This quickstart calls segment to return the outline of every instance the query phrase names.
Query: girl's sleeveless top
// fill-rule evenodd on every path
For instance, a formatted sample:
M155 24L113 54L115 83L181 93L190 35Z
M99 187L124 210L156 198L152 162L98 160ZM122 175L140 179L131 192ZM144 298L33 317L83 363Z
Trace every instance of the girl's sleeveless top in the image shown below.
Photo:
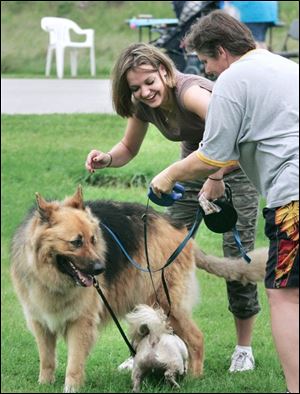
M181 141L181 157L184 158L194 151L198 149L199 144L202 140L205 126L205 122L196 114L187 110L184 106L182 98L186 90L193 85L197 85L211 92L213 87L213 82L201 76L176 72L176 85L172 90L177 108L175 112L177 116L173 116L170 122L161 108L152 108L143 103L138 102L136 106L135 116L139 119L145 122L148 122L156 126L159 131L168 139L174 141Z

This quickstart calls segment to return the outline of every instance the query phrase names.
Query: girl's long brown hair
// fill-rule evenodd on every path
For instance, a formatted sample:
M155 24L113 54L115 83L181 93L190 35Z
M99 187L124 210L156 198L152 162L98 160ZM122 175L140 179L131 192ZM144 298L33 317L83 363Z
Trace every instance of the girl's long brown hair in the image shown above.
M135 43L126 48L119 57L114 67L111 78L113 107L120 116L125 117L129 117L133 115L134 111L134 104L132 101L132 93L127 81L127 75L128 71L139 67L142 65L150 65L154 68L150 72L157 71L158 73L160 65L164 66L166 73L166 85L171 88L175 86L175 67L171 59L164 54L157 48L149 44L141 43Z

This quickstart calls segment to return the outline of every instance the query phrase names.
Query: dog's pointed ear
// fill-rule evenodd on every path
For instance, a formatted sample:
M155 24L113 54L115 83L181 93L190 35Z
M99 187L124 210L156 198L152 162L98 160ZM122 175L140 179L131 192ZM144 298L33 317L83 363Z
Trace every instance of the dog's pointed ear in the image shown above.
M72 197L66 199L64 203L66 205L77 209L81 209L83 210L85 208L83 200L83 196L82 187L83 186L79 185L76 192L75 193Z
M45 200L40 194L36 192L35 194L37 203L38 212L42 221L44 221L48 222L50 218L53 208L53 204L50 203Z

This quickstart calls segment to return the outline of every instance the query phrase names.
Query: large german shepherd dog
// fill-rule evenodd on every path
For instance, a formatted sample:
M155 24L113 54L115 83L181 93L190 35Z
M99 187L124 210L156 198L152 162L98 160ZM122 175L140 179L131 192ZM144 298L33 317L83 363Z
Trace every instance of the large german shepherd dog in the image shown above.
M93 276L96 277L102 290L112 309L118 317L122 318L138 304L154 304L157 296L161 306L167 313L170 308L161 279L161 272L152 273L153 283L148 272L144 272L131 265L104 225L110 228L121 241L128 254L145 269L147 265L144 248L143 216L146 208L140 204L103 201L84 202L80 186L74 195L61 202L55 201L47 201L37 193L36 195L37 207L30 212L13 237L11 253L12 265L11 271L13 283L23 308L28 326L35 337L39 351L40 363L39 383L52 383L55 378L55 352L57 337L63 334L68 346L68 356L64 392L75 392L83 382L85 361L97 337L97 329L109 321L110 315L93 285ZM207 256L198 249L194 241L190 240L172 264L165 269L165 277L171 301L170 321L174 331L187 344L189 355L189 370L196 376L201 376L203 368L203 335L191 318L192 307L197 300L197 282L195 274L196 266L228 279L237 279L245 282L263 279L266 256L265 250L260 252L250 265L238 260L234 261ZM149 209L147 216L148 229L147 234L149 259L152 271L162 267L187 234L186 228L173 222L168 216Z

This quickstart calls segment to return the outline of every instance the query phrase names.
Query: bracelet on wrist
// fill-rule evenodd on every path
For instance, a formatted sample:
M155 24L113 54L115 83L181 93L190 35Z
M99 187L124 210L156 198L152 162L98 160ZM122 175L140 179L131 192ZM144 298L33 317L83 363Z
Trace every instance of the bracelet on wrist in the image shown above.
M221 181L224 179L222 178L216 178L208 177L208 179L215 181Z
M108 165L107 163L106 167L110 167L110 166L112 162L112 155L111 154L107 152L107 156L108 154L110 158Z

